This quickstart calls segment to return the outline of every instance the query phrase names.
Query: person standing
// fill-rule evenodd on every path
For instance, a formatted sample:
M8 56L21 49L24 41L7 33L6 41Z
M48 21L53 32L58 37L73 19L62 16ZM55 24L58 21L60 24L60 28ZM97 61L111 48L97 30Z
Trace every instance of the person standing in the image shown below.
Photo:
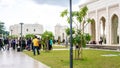
M9 50L9 39L7 38L5 39L4 40L5 49Z
M31 49L31 39L29 38L27 38L27 46L26 48L29 52Z
M51 38L49 41L49 50L53 49L52 48L52 46L53 42Z
M34 57L36 54L36 49L37 51L38 56L40 54L39 49L39 39L38 41L37 36L34 36L36 37L32 40L33 46L33 53Z
M2 48L4 50L6 49L3 48L4 44L2 39L0 39L0 52Z
M22 50L24 50L26 46L26 41L24 37L21 42L22 42Z
M100 37L99 45L100 43L102 46L103 40L103 39L104 38Z
M15 50L16 44L16 40L14 39L13 38L12 43L13 50Z

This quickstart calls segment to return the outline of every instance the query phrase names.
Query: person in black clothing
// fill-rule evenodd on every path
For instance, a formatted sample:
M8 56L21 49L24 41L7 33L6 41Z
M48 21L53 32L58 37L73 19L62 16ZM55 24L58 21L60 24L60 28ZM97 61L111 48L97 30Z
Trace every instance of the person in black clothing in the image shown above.
M5 49L9 50L9 39L7 38L5 39L4 40Z
M25 39L22 39L22 50L24 50L26 46L26 42Z
M20 51L22 51L21 39L21 36L18 41L19 45L18 43L18 47L20 47Z
M100 39L99 44L101 44L102 46L103 38L101 36Z
M15 50L16 44L16 40L14 39L13 38L12 43L13 50Z
M29 52L31 49L32 41L29 37L29 40L27 37L27 44L26 48Z
M4 50L5 50L3 47L4 46L3 41L4 40L0 39L0 51L2 47L3 51Z

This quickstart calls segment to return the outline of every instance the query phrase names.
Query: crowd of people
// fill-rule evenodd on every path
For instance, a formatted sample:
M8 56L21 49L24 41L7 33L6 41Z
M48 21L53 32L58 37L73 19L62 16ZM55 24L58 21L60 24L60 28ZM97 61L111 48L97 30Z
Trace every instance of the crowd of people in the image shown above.
M19 51L17 52L25 50L32 51L33 51L33 55L36 55L36 50L38 55L40 54L40 50L42 47L44 51L45 48L43 47L48 47L45 49L50 50L52 49L53 42L52 39L48 39L46 43L46 45L42 44L40 43L42 43L42 39L41 39L36 36L32 39L30 38L24 39L26 38L21 38L21 37L18 39L14 39L16 38L12 39L7 38L3 39L1 37L0 42L0 51L5 51L5 50L9 51L10 48L14 50L15 50Z

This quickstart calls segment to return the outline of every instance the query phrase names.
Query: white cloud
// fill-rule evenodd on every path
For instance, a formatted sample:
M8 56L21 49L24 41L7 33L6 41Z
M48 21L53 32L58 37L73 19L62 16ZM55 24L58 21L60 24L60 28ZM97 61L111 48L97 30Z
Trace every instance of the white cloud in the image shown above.
M70 0L32 0L38 4L45 4L57 6L65 6L63 7L68 6L69 6L69 4ZM74 4L78 3L79 0L72 0L72 4Z
M26 24L28 24L32 23L30 24L37 23L42 24L45 28L45 30L49 30L54 31L54 26L58 23L65 24L63 25L68 24L64 22L67 22L62 18L60 16L61 11L62 11L68 7L55 6L51 5L43 5L37 4L31 0L1 0L0 5L0 21L6 22L5 23L5 25L8 31L9 26L15 24L20 24L18 23L22 22Z

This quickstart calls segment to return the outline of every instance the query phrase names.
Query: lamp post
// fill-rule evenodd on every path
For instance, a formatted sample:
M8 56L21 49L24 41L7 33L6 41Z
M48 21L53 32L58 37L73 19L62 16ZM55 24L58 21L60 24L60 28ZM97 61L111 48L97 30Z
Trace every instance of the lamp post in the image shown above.
M72 38L73 40L72 35L72 0L70 0L70 11L69 9L70 13L70 68L73 68L73 47Z
M22 25L25 23L20 23L21 27L21 34L20 32L21 38L21 42L20 49L22 52L22 39L23 41L22 36Z
M49 42L48 35L46 35L47 39L46 38L47 48L47 52L49 49L49 47L48 40Z
M12 37L12 32L13 30L11 28L11 35Z

